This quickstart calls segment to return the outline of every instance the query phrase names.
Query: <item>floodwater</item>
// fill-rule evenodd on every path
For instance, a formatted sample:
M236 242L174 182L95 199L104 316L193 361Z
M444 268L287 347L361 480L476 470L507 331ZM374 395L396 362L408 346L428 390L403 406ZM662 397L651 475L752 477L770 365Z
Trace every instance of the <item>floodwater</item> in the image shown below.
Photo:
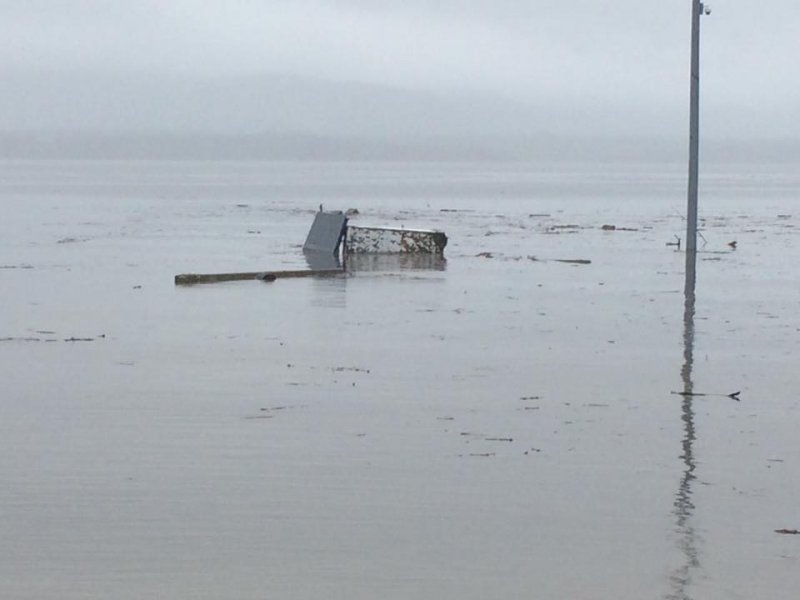
M700 247L694 294L684 295L685 255L667 244L684 235L685 170L682 165L614 165L93 162L0 162L0 381L0 596L4 599L407 599L795 599L800 581L800 536L775 532L800 528L800 375L796 357L800 348L800 168L711 166L702 174ZM345 278L173 286L175 273L294 269L306 266L300 247L320 202L328 209L358 208L355 224L440 228L450 236L446 263L366 259Z

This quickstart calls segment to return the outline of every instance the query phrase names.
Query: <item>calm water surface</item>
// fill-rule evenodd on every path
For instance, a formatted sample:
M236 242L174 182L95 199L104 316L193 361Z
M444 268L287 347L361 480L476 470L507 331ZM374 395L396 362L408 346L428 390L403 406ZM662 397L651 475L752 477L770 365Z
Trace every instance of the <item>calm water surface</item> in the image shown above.
M484 599L797 598L800 536L776 534L775 529L800 527L800 391L800 299L796 266L800 257L800 170L788 167L710 167L704 172L701 204L702 234L693 311L684 302L684 255L668 244L684 234L684 165L616 165L59 162L0 162L0 378L0 597L12 599L257 599ZM393 261L361 265L344 279L247 282L175 288L175 273L304 268L300 247L320 202L328 209L358 208L357 224L439 227L450 236L446 263L429 269ZM687 389L705 396L675 395Z

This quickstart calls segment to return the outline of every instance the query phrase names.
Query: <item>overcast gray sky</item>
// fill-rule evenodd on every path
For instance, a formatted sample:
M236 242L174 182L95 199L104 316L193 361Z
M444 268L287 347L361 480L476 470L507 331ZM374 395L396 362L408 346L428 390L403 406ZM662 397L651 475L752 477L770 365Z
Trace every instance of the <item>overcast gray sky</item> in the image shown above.
M0 90L0 129L129 129L292 130L382 133L420 123L433 130L537 131L683 135L687 117L690 0L220 0L0 0L0 74L6 82ZM721 0L711 3L713 15L703 18L703 102L706 131L723 136L800 136L800 1Z

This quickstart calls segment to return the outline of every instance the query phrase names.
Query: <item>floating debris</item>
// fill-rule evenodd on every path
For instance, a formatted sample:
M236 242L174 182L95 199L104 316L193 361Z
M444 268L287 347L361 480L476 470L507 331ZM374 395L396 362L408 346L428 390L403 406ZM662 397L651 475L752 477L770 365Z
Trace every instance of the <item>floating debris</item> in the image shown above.
M610 224L606 224L601 227L601 230L606 231L624 231L635 232L640 230L637 228L623 227L619 227L615 225Z
M369 374L370 370L365 368L355 367L345 367L341 366L339 367L331 367L330 370L334 372L343 372L347 371L352 372L357 372Z
M737 391L729 394L713 393L704 393L684 391L671 391L670 393L674 395L678 395L686 397L726 397L732 399L736 401L740 401L739 395L741 394L741 391Z
M105 338L106 334L102 334L95 337L71 337L60 340L56 338L26 337L6 337L0 338L0 342L56 342L60 341L72 343L73 342L90 342ZM37 331L37 333L48 335L54 334L54 332Z

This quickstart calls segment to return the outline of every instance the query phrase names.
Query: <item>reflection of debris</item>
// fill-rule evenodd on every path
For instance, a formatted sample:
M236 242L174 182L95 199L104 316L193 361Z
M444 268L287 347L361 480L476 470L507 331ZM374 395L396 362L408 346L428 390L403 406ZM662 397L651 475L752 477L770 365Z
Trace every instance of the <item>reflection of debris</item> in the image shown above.
M431 254L374 254L362 253L349 255L346 260L348 273L371 272L379 272L388 273L394 271L424 270L429 271L442 271L446 270L447 260L442 256Z
M676 241L674 242L668 242L667 241L666 246L676 246L679 251L681 247L681 238L675 234L674 237Z
M477 253L476 257L489 258L493 258L493 253L489 252L482 252L478 254Z

